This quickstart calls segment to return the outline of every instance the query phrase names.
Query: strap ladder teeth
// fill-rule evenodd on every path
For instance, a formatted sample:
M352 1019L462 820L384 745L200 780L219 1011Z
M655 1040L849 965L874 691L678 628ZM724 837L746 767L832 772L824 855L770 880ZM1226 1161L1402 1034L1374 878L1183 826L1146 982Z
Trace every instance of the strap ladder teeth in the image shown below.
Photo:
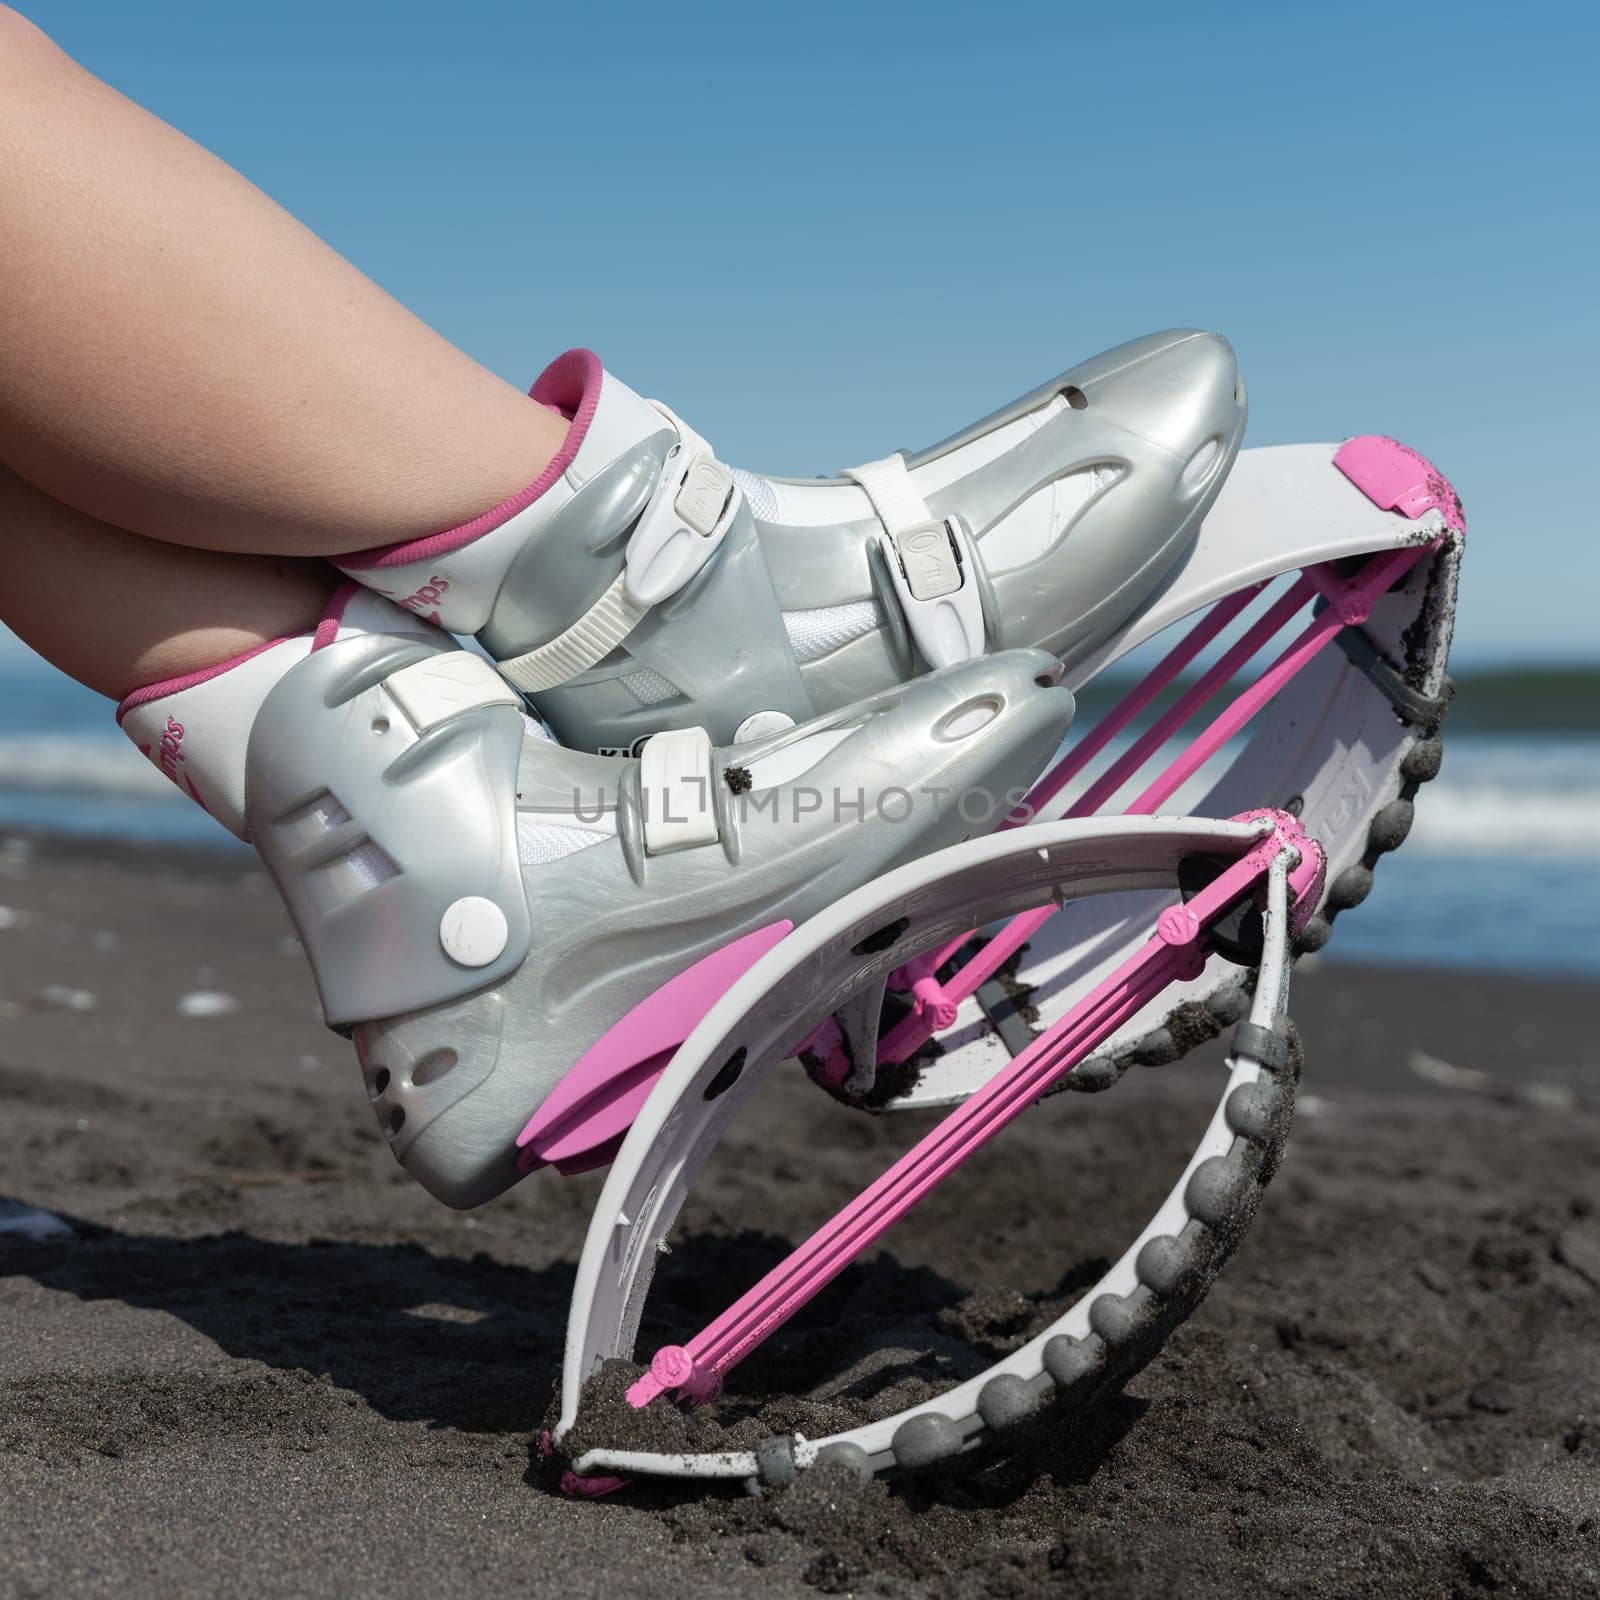
M590 608L557 637L536 648L498 662L499 673L516 688L531 696L556 687L587 671L618 649L654 606L681 590L711 560L731 529L743 498L728 468L715 458L706 442L673 417L681 436L627 542L624 568Z

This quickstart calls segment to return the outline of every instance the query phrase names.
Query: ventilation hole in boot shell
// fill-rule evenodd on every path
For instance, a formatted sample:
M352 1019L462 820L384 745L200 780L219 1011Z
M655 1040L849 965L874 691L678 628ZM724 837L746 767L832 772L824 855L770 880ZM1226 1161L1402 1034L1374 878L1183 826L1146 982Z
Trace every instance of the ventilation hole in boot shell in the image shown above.
M424 1087L441 1079L454 1069L458 1062L457 1053L451 1049L442 1049L430 1053L415 1065L411 1073L411 1084L415 1087Z
M1222 448L1220 439L1214 437L1207 440L1194 452L1186 463L1180 475L1180 487L1186 491L1196 487L1207 478L1221 454Z
M1003 709L1003 702L998 696L987 695L970 699L938 720L931 731L934 738L944 741L955 742L969 737L988 725Z
M391 1135L397 1135L402 1128L406 1119L406 1114L404 1108L396 1106L390 1110L387 1120L388 1129Z
M1066 385L1059 392L1061 398L1065 400L1070 408L1081 411L1087 408L1088 404L1087 396L1077 385Z
M370 1098L375 1100L381 1097L386 1091L391 1080L391 1073L387 1067L379 1067L372 1078L369 1093Z

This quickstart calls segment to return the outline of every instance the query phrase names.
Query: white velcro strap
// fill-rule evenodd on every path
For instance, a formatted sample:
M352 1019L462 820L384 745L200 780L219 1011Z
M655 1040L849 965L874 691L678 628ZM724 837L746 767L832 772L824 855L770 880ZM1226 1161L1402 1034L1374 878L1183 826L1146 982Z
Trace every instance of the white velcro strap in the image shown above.
M384 686L419 734L464 712L492 705L521 706L516 694L502 681L491 664L476 654L461 649L435 655L397 670L384 680Z
M550 642L527 653L499 662L499 672L510 684L533 695L574 678L608 656L628 635L648 611L648 606L637 604L627 592L627 575L624 571L578 621Z
M719 841L720 830L713 800L712 744L705 728L663 731L650 737L641 749L640 766L646 853L652 856Z
M845 470L843 476L856 482L865 491L886 531L892 537L937 520L916 487L901 455L895 455Z
M877 539L909 629L922 656L936 669L983 655L985 635L981 598L976 579L976 557L965 529L957 517L936 518L916 488L902 456L896 455L847 470L844 475L858 483L868 496L884 528Z

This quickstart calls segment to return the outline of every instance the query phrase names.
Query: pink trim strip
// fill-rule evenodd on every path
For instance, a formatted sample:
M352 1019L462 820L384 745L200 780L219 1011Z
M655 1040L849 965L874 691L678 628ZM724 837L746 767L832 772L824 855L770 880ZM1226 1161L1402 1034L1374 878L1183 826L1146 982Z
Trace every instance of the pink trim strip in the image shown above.
M312 637L311 649L313 653L332 644L336 638L350 600L360 591L362 586L354 580L344 580L334 591Z
M338 557L342 567L366 571L431 560L453 551L496 528L534 502L561 478L574 461L599 403L605 373L597 355L583 348L567 351L550 363L529 391L535 401L572 419L562 448L530 486L489 511L457 527L424 537Z
M519 1170L526 1172L546 1163L569 1175L609 1162L671 1057L710 1008L746 970L793 930L793 923L784 918L731 941L667 981L605 1032L564 1076L517 1136Z
M305 636L303 633L271 639L219 664L185 675L166 680L134 690L118 704L114 719L119 726L129 712L152 701L196 687L218 677L277 645Z

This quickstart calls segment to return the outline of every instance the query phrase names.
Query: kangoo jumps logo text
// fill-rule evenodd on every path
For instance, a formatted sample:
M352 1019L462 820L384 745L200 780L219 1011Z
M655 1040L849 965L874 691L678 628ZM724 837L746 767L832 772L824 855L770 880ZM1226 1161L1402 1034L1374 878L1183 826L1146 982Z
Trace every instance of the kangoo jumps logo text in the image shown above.
M169 714L164 727L152 743L139 742L138 747L141 753L154 762L165 776L186 793L209 814L211 809L196 787L189 773L187 760L183 748L186 731L185 725Z
M178 764L182 760L181 747L185 732L184 726L169 715L157 747L157 765L173 783L183 786L178 771Z
M442 576L434 575L414 593L399 600L399 604L419 614L428 615L434 611L443 595L452 587L450 581Z

